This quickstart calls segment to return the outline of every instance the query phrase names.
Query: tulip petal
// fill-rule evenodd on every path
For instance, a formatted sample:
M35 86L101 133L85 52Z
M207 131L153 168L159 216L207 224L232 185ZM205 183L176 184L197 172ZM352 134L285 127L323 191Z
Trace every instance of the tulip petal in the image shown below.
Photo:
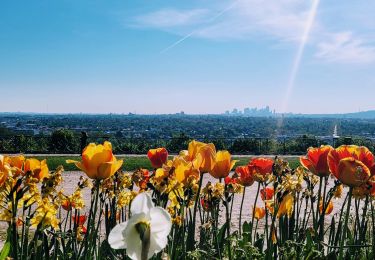
M370 177L371 176L371 172L370 171L366 165L360 161L356 160L353 158L347 158L340 160L338 167L338 171L339 173L337 177L342 183L352 187L356 187L360 186L366 182Z
M28 159L27 159L25 163L25 172L32 171L35 169L40 167L40 161L36 159L32 158Z
M115 249L125 249L127 246L124 235L125 230L127 226L128 222L124 222L115 226L111 231L108 237L108 242L114 250Z
M116 160L113 162L107 162L100 164L97 171L98 175L96 178L99 179L105 179L110 177L119 170L123 163L123 160Z
M307 169L311 172L315 174L316 174L316 170L313 163L309 158L305 157L300 157L300 161L301 165Z
M195 159L199 149L206 144L201 142L199 142L194 140L190 142L188 146L188 154L190 158L190 160L191 160Z
M104 145L98 144L100 145L98 145L91 143L85 148L82 154L82 161L87 171L86 173L91 175L95 175L97 174L97 170L101 163L106 162L111 162L115 159L112 153L111 146L109 142L105 142Z
M150 209L154 207L154 203L153 203L151 198L149 194L147 193L141 193L137 195L132 202L131 207L131 211L132 215L144 213L145 214L149 214L150 210Z
M66 160L66 163L69 164L73 163L77 166L76 167L85 172L87 171L85 167L82 163L82 162L74 160ZM91 178L90 175L89 177Z

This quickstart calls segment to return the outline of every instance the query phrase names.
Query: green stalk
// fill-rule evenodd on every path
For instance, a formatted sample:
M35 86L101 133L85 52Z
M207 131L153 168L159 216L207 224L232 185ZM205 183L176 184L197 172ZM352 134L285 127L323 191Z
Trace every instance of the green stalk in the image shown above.
M260 182L258 182L258 186L256 195L253 207L252 218L251 224L250 237L250 241L252 238L254 224L253 226L254 223L255 211L255 209L257 202L260 189ZM252 242L251 240L250 242Z
M243 194L241 202L240 210L239 221L239 236L241 236L242 226L242 212L245 196L246 186L244 186Z
M323 195L322 200L322 213L320 214L319 225L320 229L319 230L319 240L324 242L324 228L325 216L326 210L328 206L330 199L327 204L326 201L326 194L327 182L327 178L325 177L323 177L324 183Z
M85 257L91 257L86 255L88 249L89 250L90 250L90 246L94 245L90 245L91 239L92 241L93 232L91 231L95 231L95 219L98 207L99 189L100 185L100 181L96 179L95 185L95 189L94 200L91 201L89 218L88 219L88 225L84 240L85 242L84 247L81 247L78 254L78 258L80 258L82 252ZM83 253L82 251L83 248Z
M372 251L374 254L375 250L375 219L374 208L372 200L371 203L371 210L372 226Z
M192 224L191 222L188 229L187 246L187 251L190 251L194 249L195 243L195 233L196 217L196 213L199 201L200 193L203 180L203 175L201 172L200 176L199 185L195 200L194 208L193 213L193 217Z
M346 238L347 232L347 227L349 215L351 203L352 195L353 188L351 187L350 186L349 192L348 203L346 212L344 225L343 230L343 231L340 242L339 257L338 259L341 260L343 260L344 243Z
M17 230L17 223L16 225L17 219L17 204L16 197L15 199L13 195L12 198L12 223L11 221L12 229L12 255L15 260L19 259L18 258L18 246L17 235L18 237Z
M317 232L318 229L319 221L318 222L319 210L319 206L321 198L322 187L323 177L320 176L319 186L318 195L318 199L316 209L316 213L315 220L316 220L314 224L314 228ZM317 238L319 237L317 236L316 236Z
M360 227L360 237L359 244L362 244L364 242L366 234L365 224L369 201L369 195L367 195L366 198L363 210L362 217L362 221Z
M225 184L224 194L225 196L225 202L226 214L227 232L227 236L228 240L227 247L229 260L232 260L231 251L230 234L230 223L229 208L228 195L229 195L227 191L227 185Z

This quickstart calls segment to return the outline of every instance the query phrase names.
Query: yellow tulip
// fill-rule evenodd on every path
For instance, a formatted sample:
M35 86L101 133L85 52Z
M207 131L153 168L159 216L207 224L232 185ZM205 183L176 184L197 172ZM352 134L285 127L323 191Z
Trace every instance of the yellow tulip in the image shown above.
M188 177L193 176L198 179L199 177L199 170L194 168L192 162L188 162L184 160L184 159L180 157L176 157L174 161L174 164L175 170L174 170L176 178L179 182L185 184L188 178Z
M193 141L190 142L188 146L188 150L187 153L190 159L190 161L194 160L196 157L200 148L206 145L205 143L193 140Z
M80 169L86 173L89 178L99 180L109 178L119 170L123 163L123 160L117 160L112 151L112 144L106 140L102 146L101 144L97 145L91 142L83 151L82 156L82 162L71 160L67 160L67 163L73 163Z
M292 194L290 193L288 193L283 199L279 206L278 210L277 215L278 218L284 215L287 215L289 219L290 218L293 212L294 204L294 198Z
M26 159L24 167L24 171L27 172L31 172L32 177L33 177L39 180L43 180L45 178L49 176L49 171L48 166L46 160L39 161L39 160L32 158L30 159Z
M8 163L12 170L16 175L21 174L22 174L22 171L25 160L25 158L23 155L19 155L17 156L13 156L5 157L5 161Z
M10 172L9 167L6 163L5 157L2 155L0 155L0 187L4 184L8 177Z
M233 160L231 160L231 154L227 151L220 151L216 153L215 162L214 166L210 173L214 178L223 178L227 177L237 161Z
M214 165L216 152L216 148L215 148L214 144L210 143L208 144L200 142L194 140L189 143L187 154L186 152L182 152L181 154L185 159L185 160L193 162L193 167L203 173L211 171Z

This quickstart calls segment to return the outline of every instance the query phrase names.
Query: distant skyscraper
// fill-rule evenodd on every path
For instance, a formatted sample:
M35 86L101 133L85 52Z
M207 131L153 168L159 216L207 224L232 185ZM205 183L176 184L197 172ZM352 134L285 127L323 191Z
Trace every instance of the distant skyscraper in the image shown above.
M333 138L339 138L338 134L337 125L335 125L333 133Z

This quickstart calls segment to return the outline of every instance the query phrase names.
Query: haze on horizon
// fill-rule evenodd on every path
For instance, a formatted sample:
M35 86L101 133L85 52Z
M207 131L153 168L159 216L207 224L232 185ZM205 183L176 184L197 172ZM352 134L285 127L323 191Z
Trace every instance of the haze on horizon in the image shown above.
M0 112L81 113L108 113L167 114L183 111L188 114L217 114L234 108L261 107L268 105L277 112L316 114L359 112L374 109L375 79L375 21L373 17L375 2L367 3L307 0L203 0L181 1L160 0L118 1L63 1L1 1L0 6L0 88L2 97ZM298 53L308 30L290 94L286 94ZM312 20L311 27L307 26L314 2L318 6Z

